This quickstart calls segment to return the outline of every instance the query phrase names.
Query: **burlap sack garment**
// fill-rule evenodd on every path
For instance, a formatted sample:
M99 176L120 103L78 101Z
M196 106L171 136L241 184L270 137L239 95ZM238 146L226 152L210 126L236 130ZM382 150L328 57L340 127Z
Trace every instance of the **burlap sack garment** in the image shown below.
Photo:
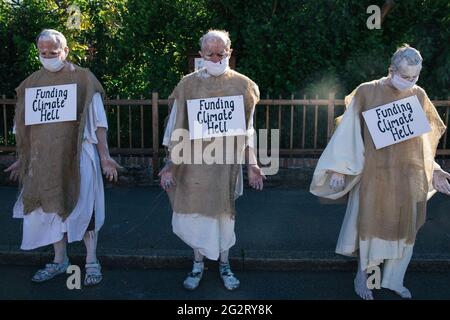
M173 211L188 214L196 213L208 216L217 216L223 214L235 215L234 194L237 178L240 168L240 164L206 164L202 161L202 164L184 164L173 165L172 169L177 185L168 192ZM248 78L232 70L228 70L222 75L218 77L203 77L205 70L203 69L184 77L174 90L169 99L177 99L177 112L174 132L178 129L189 129L186 100L205 98L242 95L244 99L245 117L248 129L250 115L259 99L259 91L257 85ZM191 162L194 158L194 140L180 141L171 141L169 148L173 159L172 150L179 144L190 145L192 152ZM201 153L212 143L225 144L225 138L212 138L211 141L202 141ZM237 143L240 139L235 139L234 158L241 156L245 145L245 138L243 143ZM224 162L227 155L223 152Z
M76 66L70 71L63 70L55 73L47 71L43 68L31 75L21 83L16 90L18 99L15 114L17 150L20 164L20 181L23 192L24 213L27 214L40 207L47 213L57 213L65 220L74 208L78 200L80 184L80 153L87 113L87 109L95 92L104 93L101 84L89 70ZM70 84L77 83L77 120L74 121L25 126L25 88Z
M365 121L361 119L365 152L365 162L361 178L360 201L358 220L360 239L365 240L372 238L377 238L387 240L395 240L406 239L406 244L413 244L418 230L425 222L427 194L432 182L433 163L437 146L440 138L445 131L445 127L436 110L423 89L417 86L405 91L398 91L386 83L386 78L361 85L353 93L356 112L362 112L393 101L415 95L417 96L424 110L432 131L424 135L383 148L376 150Z

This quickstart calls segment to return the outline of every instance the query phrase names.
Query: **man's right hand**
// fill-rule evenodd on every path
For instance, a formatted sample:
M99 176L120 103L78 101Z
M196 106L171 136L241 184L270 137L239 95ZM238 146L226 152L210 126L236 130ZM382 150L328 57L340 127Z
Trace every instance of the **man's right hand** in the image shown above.
M9 172L10 174L9 179L13 181L15 181L18 179L19 175L19 161L17 160L10 166L6 169L3 171L7 173Z
M336 192L343 190L345 186L345 175L340 173L334 172L331 177L329 185L332 190Z

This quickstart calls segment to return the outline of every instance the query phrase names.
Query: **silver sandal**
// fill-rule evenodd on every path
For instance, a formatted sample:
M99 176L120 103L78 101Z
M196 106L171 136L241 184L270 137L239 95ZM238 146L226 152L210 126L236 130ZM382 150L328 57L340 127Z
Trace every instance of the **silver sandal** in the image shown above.
M93 286L99 284L102 280L103 279L101 271L101 266L98 260L96 263L90 263L85 265L85 268L86 272L84 282L84 286Z
M37 271L32 278L31 281L38 283L44 282L50 280L56 276L65 273L70 264L70 263L67 257L63 263L57 263L53 262L45 265L45 268Z

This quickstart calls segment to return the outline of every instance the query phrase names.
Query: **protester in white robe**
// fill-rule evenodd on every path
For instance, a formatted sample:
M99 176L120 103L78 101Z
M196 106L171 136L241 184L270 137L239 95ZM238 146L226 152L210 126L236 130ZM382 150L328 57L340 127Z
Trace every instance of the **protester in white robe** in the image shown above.
M110 181L117 180L117 164L109 155L106 136L108 126L107 119L101 96L97 91L93 96L88 108L80 155L80 184L79 197L75 207L65 221L56 213L44 212L42 208L38 208L25 215L21 191L13 209L13 218L23 218L23 233L21 249L30 250L51 244L54 246L55 254L53 262L46 265L44 269L38 270L31 280L35 282L43 282L65 272L70 263L67 255L66 242L71 242L84 240L87 252L85 269L86 273L84 283L87 286L98 284L102 279L101 266L97 258L96 252L98 233L103 225L105 218L104 193L102 175L102 170ZM51 72L74 72L74 65L66 61L68 50L65 37L56 30L46 29L37 38L37 45L44 68ZM19 174L19 161L17 161L4 171L11 173L10 178L16 180Z
M367 285L367 274L368 268L375 267L384 262L383 278L380 286L393 290L403 298L411 298L411 293L403 284L404 275L412 255L413 244L407 243L404 239L394 240L387 240L376 238L362 239L359 234L360 196L360 182L365 166L365 143L371 143L363 140L361 113L356 109L354 96L352 95L346 98L347 109L341 119L337 128L317 164L310 190L315 195L331 199L338 199L349 194L347 207L336 248L336 253L348 256L358 256L358 270L354 283L356 293L364 299L370 300L374 297ZM414 88L414 92L425 92L414 85L418 78L420 72L422 59L418 51L408 46L405 46L397 50L392 59L388 77L364 85L376 88L393 88L387 90L393 90L406 95L410 94L404 90ZM434 161L433 184L429 186L430 190L428 198L434 193L433 186L438 191L449 194L450 188L447 179L450 175L441 169L438 164ZM443 123L438 118L437 122Z
M240 283L231 271L229 263L229 249L235 244L236 238L234 230L235 222L233 216L221 214L217 216L209 216L199 213L188 213L174 211L172 217L172 231L194 250L194 260L193 269L183 283L184 287L189 290L197 289L203 274L204 266L203 257L213 260L220 259L219 271L225 287L230 290L237 289ZM202 37L200 54L204 58L206 67L196 72L194 76L206 79L213 77L219 77L229 71L228 62L231 51L231 42L227 32L212 30ZM253 112L251 112L247 129L247 140L246 138L249 165L248 169L250 186L258 190L262 190L264 175L256 163L256 159L253 149L254 145ZM163 145L169 147L172 135L177 118L177 111L179 102L175 98L165 131ZM175 186L176 182L171 172L172 163L169 161L160 173L161 179L161 186L166 190L170 190L171 186ZM243 194L243 179L242 168L240 168L237 178L234 195L235 199Z

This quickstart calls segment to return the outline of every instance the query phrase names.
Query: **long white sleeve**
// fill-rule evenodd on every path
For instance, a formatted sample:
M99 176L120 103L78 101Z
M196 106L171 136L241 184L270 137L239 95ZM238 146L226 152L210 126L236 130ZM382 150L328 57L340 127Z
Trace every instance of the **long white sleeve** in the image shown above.
M354 106L354 101L352 101L345 113L340 123L321 156L316 167L310 188L310 192L318 196L333 199L338 199L350 191L359 180L364 166L364 144L361 131L360 117ZM343 191L337 192L333 191L329 186L329 182L332 172L337 172L346 175L346 185Z

